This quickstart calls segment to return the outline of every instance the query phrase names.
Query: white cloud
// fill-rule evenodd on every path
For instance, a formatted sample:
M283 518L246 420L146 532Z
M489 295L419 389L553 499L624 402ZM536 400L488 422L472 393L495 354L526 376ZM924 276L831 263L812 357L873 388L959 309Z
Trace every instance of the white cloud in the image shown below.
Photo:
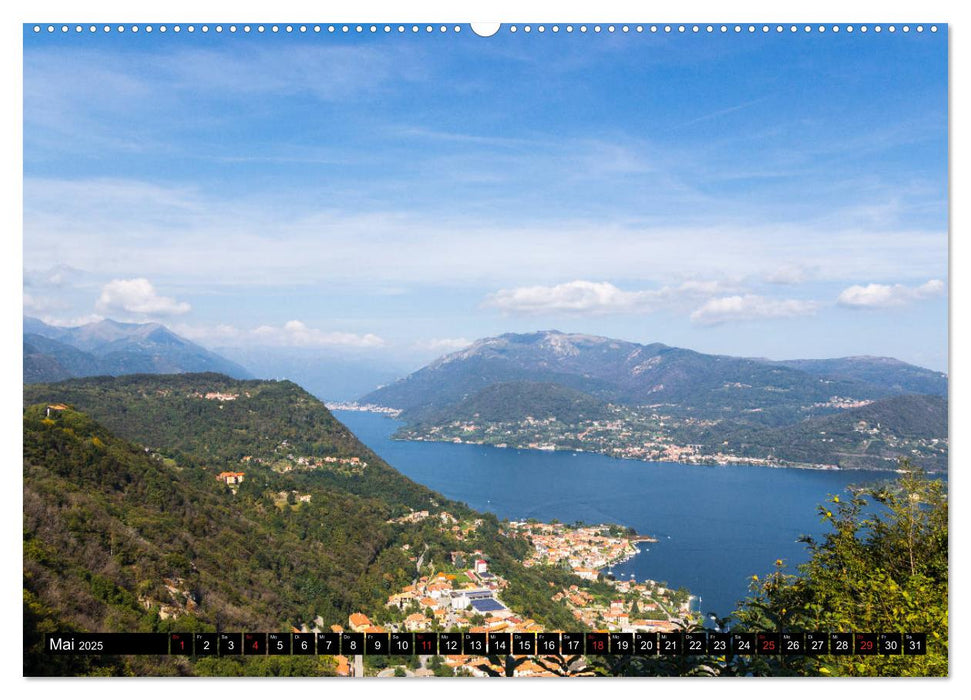
M149 281L143 277L132 279L115 279L104 286L95 306L96 310L104 314L120 313L140 314L154 316L180 315L189 312L192 307L186 302L179 302L172 298L159 295Z
M945 292L945 285L941 280L933 279L921 285L914 287L907 286L900 284L888 285L882 284L854 285L842 291L837 300L838 304L852 308L888 308L902 306L913 302L938 296Z
M534 286L503 289L487 297L483 305L508 313L529 315L547 313L587 314L644 313L652 312L666 306L675 306L684 301L730 291L734 286L718 281L690 280L675 286L667 286L651 290L625 291L608 282L576 281L550 286Z
M711 299L691 314L691 321L704 325L714 325L726 322L781 318L810 315L818 309L818 303L811 301L789 299L779 300L756 295L746 294Z
M558 312L575 313L612 313L634 310L645 305L646 300L641 292L625 292L608 282L593 282L578 280L572 282L551 286L534 286L500 290L487 298L484 305L496 308L507 313L521 313L526 314Z
M457 338L437 338L419 341L414 344L415 349L440 353L446 353L456 351L471 345L473 341L463 337Z

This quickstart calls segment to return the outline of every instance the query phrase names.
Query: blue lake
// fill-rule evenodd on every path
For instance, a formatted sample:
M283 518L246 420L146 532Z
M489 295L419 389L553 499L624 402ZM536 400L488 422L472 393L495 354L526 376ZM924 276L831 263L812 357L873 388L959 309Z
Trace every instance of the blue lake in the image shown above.
M710 467L622 460L596 454L502 449L473 445L390 440L399 423L383 415L337 410L333 413L373 450L402 473L448 497L503 518L618 523L659 539L658 543L641 543L642 554L612 569L616 577L666 581L670 587L684 587L701 598L700 610L727 616L746 595L750 576L769 572L780 557L792 568L807 559L806 548L796 540L803 534L822 535L826 530L816 508L832 495L843 493L847 485L871 483L893 477L890 472L820 471L739 466Z

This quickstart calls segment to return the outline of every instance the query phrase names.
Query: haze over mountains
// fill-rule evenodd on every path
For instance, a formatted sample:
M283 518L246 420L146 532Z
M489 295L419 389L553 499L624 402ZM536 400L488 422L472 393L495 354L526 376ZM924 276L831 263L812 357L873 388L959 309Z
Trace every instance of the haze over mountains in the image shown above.
M219 354L243 366L254 376L267 379L287 379L293 381L314 395L328 401L352 401L377 386L394 380L404 375L415 366L392 362L373 352L359 351L351 356L344 352L317 348L256 346L252 347L220 347L214 348Z
M124 323L108 319L75 327L59 327L48 325L35 318L24 317L24 354L23 375L25 383L51 382L74 377L106 375L114 376L141 373L161 374L212 371L238 378L251 378L252 374L241 366L180 336L158 323Z

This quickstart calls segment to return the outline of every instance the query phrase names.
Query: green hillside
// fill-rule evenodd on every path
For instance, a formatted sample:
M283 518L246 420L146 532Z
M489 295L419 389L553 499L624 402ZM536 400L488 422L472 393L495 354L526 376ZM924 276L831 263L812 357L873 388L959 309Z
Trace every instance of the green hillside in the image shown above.
M931 471L946 471L948 460L948 416L947 401L938 396L905 395L885 399L833 415L811 418L791 426L755 431L744 429L727 433L725 446L744 456L772 456L793 462L834 464L844 468L874 468L893 469L900 458L907 458L922 468Z
M138 375L76 379L52 385L24 386L24 403L66 403L86 412L116 434L179 460L186 460L219 471L292 466L294 457L357 459L368 464L364 469L341 469L339 465L313 470L313 482L385 501L396 510L428 508L436 498L432 491L403 477L361 443L345 426L335 419L319 400L289 381L235 380L223 375L206 373L170 375Z
M38 653L43 631L289 630L291 626L344 624L355 610L382 620L388 595L411 582L415 574L414 552L427 545L426 563L445 561L456 548L480 549L489 557L491 568L510 582L503 599L523 613L553 627L570 627L572 616L540 591L549 587L543 572L521 566L523 543L502 537L495 517L479 514L408 480L370 452L314 398L292 383L242 381L208 374L87 379L25 388L24 433L24 566L25 675L131 674L314 675L329 672L331 663L301 660L203 660L131 658L93 660L57 659ZM394 517L417 508L481 522L475 535L460 542L434 518L414 523L391 522ZM233 488L215 478L223 470L245 472L243 483ZM321 466L301 465L301 457ZM224 399L204 397L215 392Z
M554 418L561 422L570 424L585 420L601 419L607 416L606 403L584 393L552 383L520 381L494 384L478 392L448 409L438 412L428 418L427 422L431 424L452 420L497 422L526 420L532 418L539 420Z
M279 512L256 485L243 484L236 496L206 470L174 466L113 435L84 414L65 409L46 419L44 405L28 407L24 416L24 558L25 642L46 629L101 631L150 631L208 629L284 629L318 615L337 619L364 603L376 556L388 545L392 534L376 517L380 504L325 489L314 490L314 499L297 510ZM47 659L25 645L25 673L43 670ZM166 661L154 673L176 672L175 662Z
M948 393L948 378L946 374L902 362L893 358L864 356L814 360L809 359L782 361L776 363L828 378L857 380L880 386L885 386L897 393L932 394L946 397Z

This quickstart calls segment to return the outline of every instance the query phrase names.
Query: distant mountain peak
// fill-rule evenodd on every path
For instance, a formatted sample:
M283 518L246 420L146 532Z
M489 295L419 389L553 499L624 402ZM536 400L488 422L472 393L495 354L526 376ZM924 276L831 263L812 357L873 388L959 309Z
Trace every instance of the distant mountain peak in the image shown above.
M33 318L24 317L24 337L48 339L43 345L32 339L30 346L35 352L24 357L24 382L31 383L74 377L146 373L153 374L215 371L239 378L250 378L250 373L241 366L182 337L158 322L135 323L106 319L74 327L55 327Z

